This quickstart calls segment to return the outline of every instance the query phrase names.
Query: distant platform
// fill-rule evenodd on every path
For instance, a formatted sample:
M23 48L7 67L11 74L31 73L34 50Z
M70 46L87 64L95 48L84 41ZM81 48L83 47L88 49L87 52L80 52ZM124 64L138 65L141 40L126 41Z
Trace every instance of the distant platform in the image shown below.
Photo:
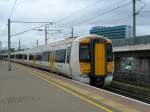
M0 61L0 112L150 112L150 105L139 101L135 100L113 93L97 88L87 85L59 76L37 69L17 64L12 64L12 71L8 71L8 67L7 62L3 61Z

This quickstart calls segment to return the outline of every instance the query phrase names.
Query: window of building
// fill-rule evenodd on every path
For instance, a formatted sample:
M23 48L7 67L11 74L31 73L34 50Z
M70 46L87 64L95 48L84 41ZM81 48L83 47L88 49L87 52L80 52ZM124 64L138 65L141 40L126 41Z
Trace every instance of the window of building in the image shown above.
M66 50L64 49L60 50L56 50L56 54L55 61L61 63L65 63Z

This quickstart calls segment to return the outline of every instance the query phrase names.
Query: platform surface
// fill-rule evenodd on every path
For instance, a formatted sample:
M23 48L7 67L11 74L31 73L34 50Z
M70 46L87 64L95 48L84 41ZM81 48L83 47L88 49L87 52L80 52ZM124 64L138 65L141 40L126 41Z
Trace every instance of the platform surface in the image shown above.
M43 71L28 67L17 64L12 64L12 71L8 71L8 67L7 62L4 62L0 61L0 112L150 112L150 105L140 102L128 99L115 94L110 93L105 91L88 86L84 84L80 83L49 73Z

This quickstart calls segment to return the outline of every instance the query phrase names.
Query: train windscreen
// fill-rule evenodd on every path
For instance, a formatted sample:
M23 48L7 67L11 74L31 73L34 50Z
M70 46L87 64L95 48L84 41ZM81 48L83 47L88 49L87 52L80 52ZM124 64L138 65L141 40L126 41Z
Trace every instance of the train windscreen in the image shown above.
M113 61L113 56L112 45L110 44L108 45L107 46L107 62L109 62Z
M80 48L79 52L80 50L79 55L80 55L79 58L80 62L90 62L90 45L88 44L82 44L81 43Z

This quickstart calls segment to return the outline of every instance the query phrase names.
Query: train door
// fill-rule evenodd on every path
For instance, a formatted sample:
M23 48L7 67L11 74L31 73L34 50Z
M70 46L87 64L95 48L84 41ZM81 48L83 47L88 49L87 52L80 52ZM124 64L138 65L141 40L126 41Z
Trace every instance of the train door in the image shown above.
M62 74L66 74L66 62L65 64L66 58L66 49L64 48L59 48L58 51L57 49L55 54L57 55L55 55L56 69L57 72Z
M96 39L92 39L90 44L91 60L91 68L90 66L91 70L91 74L90 75L91 79L90 84L92 85L94 84L99 85L103 85L104 81L104 79L106 72L106 65L105 50L106 52L105 44L104 40Z
M97 76L101 76L105 75L105 45L100 43L96 43L95 46L95 75Z
M92 54L91 59L92 57L91 62L91 70L93 75L95 75L95 77L100 77L105 75L105 67L106 69L105 60L105 46L104 42L99 40L100 39L93 39L91 42L91 53L92 51L91 56Z
M66 60L65 69L66 73L69 77L73 76L71 74L70 62L71 56L71 47L67 47L66 52Z
M32 63L35 67L36 61L36 55L35 54L31 55L33 56L32 59Z
M55 71L55 51L50 51L49 66L49 67L51 71Z

